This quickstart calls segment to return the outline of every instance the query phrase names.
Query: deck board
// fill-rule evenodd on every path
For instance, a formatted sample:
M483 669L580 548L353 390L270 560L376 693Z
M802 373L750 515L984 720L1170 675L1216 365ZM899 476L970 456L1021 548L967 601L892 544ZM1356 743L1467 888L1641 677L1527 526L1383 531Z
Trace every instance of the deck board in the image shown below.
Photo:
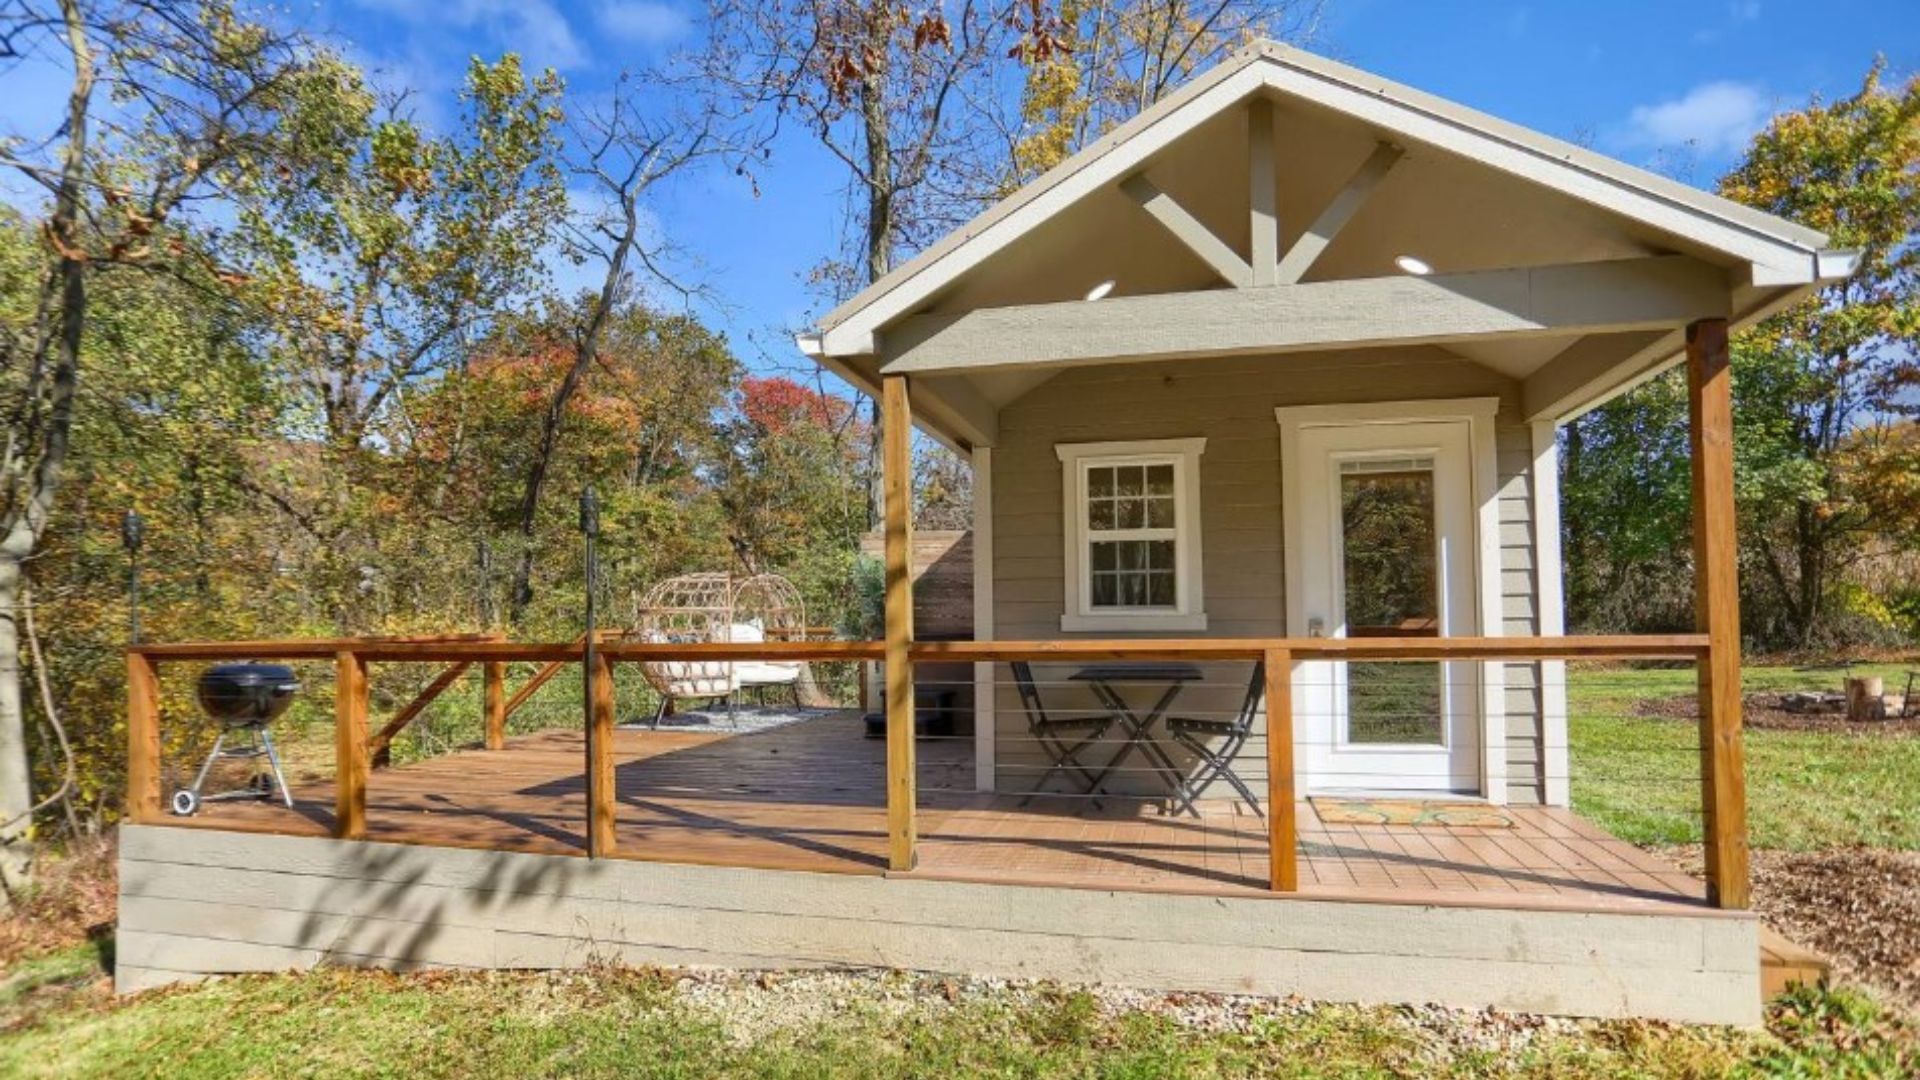
M760 732L619 729L614 739L618 857L670 862L878 875L887 872L883 741L863 739L858 717L843 711ZM974 791L970 740L929 740L920 746L920 862L911 875L935 879L1236 896L1269 896L1265 822L1235 802L1201 803L1201 817L1170 817L1144 800L1022 799ZM1508 806L1514 828L1328 825L1305 800L1298 805L1302 896L1313 898L1601 911L1702 911L1705 891L1698 881L1563 809ZM368 798L369 840L566 855L585 854L584 741L579 733L552 731L510 738L503 751L465 750L372 773ZM333 826L331 783L295 783L293 810L276 803L214 803L193 819L163 819L161 825L326 836Z

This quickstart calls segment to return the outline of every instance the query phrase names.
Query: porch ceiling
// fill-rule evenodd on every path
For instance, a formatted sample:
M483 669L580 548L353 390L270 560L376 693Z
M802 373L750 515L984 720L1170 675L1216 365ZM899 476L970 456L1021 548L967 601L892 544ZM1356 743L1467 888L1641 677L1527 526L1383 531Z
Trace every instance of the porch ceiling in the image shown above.
M1529 415L1557 420L1585 409L1678 359L1685 322L1717 314L1741 323L1762 317L1851 269L1845 254L1826 251L1822 235L1341 65L1265 43L1216 69L1032 184L828 316L802 347L861 385L875 385L882 371L916 374L916 407L931 430L960 444L991 443L993 414L1065 364L1435 343L1520 382ZM1687 267L1685 304L1620 304L1603 293L1577 313L1562 302L1542 319L1523 275L1502 286L1489 271L1572 270L1594 264ZM1205 331L1234 313L1267 332L1211 338ZM1106 344L1064 358L1047 353L1045 340L1084 341L1092 333ZM1413 256L1434 268L1434 278L1412 278L1396 267L1399 256ZM1175 326L1153 321L1189 309L1204 321ZM972 417L959 425L938 415L956 409ZM984 325L1010 331L1012 337L979 334ZM1084 299L1106 282L1107 300ZM1496 281L1492 302L1476 286Z

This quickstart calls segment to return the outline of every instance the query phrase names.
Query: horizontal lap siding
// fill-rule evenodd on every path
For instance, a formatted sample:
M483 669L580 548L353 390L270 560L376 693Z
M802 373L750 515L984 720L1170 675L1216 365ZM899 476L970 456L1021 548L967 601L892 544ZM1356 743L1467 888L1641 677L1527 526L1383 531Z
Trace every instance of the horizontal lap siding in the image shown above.
M1206 637L1273 636L1285 634L1282 487L1277 406L1499 395L1503 403L1499 429L1502 483L1519 488L1519 502L1501 498L1502 594L1510 632L1532 633L1532 565L1512 553L1532 543L1525 487L1527 429L1519 422L1516 383L1437 348L1360 350L1342 355L1256 357L1070 369L1002 409L993 465L995 637L1005 640L1154 635L1063 634L1058 623L1065 604L1062 475L1055 444L1205 436L1208 442L1200 464ZM998 785L1017 791L1036 779L1048 760L1031 741L1018 697L1001 667L996 701ZM1528 682L1509 677L1508 697L1514 797L1534 801L1538 772L1538 711ZM1245 692L1247 664L1206 665L1207 683L1182 694L1175 713L1230 715ZM1264 723L1243 751L1237 770L1262 795L1266 786ZM1094 706L1084 688L1069 684L1042 687L1048 709L1065 712ZM1040 670L1040 680L1063 680L1072 666ZM1143 774L1129 787L1157 791ZM1209 796L1231 794L1220 784Z
M1496 470L1499 498L1502 632L1512 637L1537 635L1537 580L1534 555L1532 492L1532 446L1530 429L1504 413L1496 425ZM1509 664L1505 665L1506 755L1509 801L1532 804L1542 801L1542 711L1538 664Z

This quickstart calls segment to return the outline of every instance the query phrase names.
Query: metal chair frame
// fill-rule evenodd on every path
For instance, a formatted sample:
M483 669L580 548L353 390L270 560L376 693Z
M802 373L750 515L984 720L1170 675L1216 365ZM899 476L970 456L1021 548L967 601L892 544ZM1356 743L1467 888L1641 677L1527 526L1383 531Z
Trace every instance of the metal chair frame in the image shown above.
M1239 710L1231 720L1221 720L1169 717L1165 722L1168 731L1175 741L1197 757L1200 763L1198 770L1181 785L1176 795L1174 813L1194 811L1194 804L1203 790L1217 780L1226 780L1258 816L1264 819L1265 814L1259 802L1243 779L1233 770L1232 763L1251 735L1260 712L1265 685L1265 661L1259 661L1254 664L1246 695ZM1208 739L1220 739L1219 745L1210 745Z
M1041 779L1022 801L1021 806L1042 793L1055 776L1075 772L1088 787L1083 794L1095 794L1106 771L1097 773L1079 756L1100 741L1118 720L1112 713L1096 713L1055 716L1048 713L1033 678L1030 662L1013 660L1010 665L1026 717L1029 732L1052 760ZM1077 741L1070 742L1058 733L1078 730L1088 732Z

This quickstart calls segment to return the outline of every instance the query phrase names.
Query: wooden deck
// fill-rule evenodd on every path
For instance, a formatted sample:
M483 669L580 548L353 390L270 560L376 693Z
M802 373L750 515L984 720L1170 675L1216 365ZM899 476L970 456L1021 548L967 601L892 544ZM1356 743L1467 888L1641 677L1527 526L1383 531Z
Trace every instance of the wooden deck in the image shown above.
M857 716L832 713L762 732L618 730L615 740L618 857L655 861L876 875L886 873L885 743L862 738ZM927 741L920 746L921 840L915 878L1115 890L1269 897L1265 823L1234 803L1202 804L1203 817L1169 817L1150 804L1105 799L1100 809L1069 799L1021 799L974 792L971 742ZM1303 802L1300 806L1300 898L1605 912L1706 912L1702 884L1565 810L1507 807L1513 827L1328 826ZM368 801L369 840L569 856L585 854L584 742L578 733L550 732L513 738L502 751L470 750L372 773ZM158 825L326 837L332 828L333 787L295 780L295 809L275 803L215 803L195 818L158 821Z

